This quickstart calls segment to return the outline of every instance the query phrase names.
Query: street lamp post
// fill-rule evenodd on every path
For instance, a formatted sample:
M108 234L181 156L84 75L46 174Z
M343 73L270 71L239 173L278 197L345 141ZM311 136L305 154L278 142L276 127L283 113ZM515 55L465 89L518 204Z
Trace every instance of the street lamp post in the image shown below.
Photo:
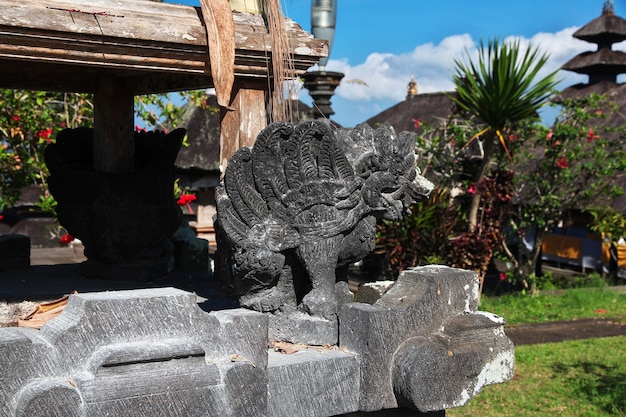
M310 94L313 99L313 116L317 119L328 119L334 112L331 107L331 98L344 75L343 73L330 71L326 71L326 65L328 61L328 57L320 58L318 71L309 71L303 74L304 87L308 89ZM327 40L329 55L332 47L335 31L337 8L337 0L312 0L311 13L311 30L315 38Z
M337 0L312 0L311 11L311 31L315 38L327 40L328 42L328 53L330 56L335 33L337 10ZM329 57L320 58L319 65L320 71L324 71Z

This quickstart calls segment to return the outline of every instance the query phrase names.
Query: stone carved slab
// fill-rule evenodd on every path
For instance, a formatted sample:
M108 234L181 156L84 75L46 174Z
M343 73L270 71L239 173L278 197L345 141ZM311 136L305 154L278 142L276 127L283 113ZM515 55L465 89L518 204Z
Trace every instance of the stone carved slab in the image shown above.
M436 411L464 405L486 385L507 381L513 376L514 356L513 344L503 331L504 321L498 316L477 311L478 293L478 276L473 272L441 266L426 266L404 271L394 286L372 305L356 303L345 306L340 313L340 346L358 354L361 363L360 399L359 410L369 411L406 406L424 412Z
M197 307L195 295L171 288L71 295L64 312L41 329L19 328L0 328L0 415L10 417L64 416L91 417L124 415L130 417L172 417L187 416L322 417L405 407L426 414L465 404L486 385L511 379L513 371L513 346L503 331L503 319L487 313L477 312L478 281L475 273L439 266L431 266L405 271L394 285L373 304L355 303L344 305L339 316L340 344L333 347L298 347L298 352L287 355L268 350L268 315L244 309L234 309L205 313Z
M334 348L316 347L301 350L295 353L286 355L272 351L269 352L268 375L269 382L268 415L274 417L318 417L338 415L358 410L359 388L359 363L356 355Z
M267 411L267 318L258 313L241 309L207 313L200 310L196 303L195 295L171 288L127 291L72 295L64 312L41 329L8 328L0 331L0 364L3 371L0 375L0 415L5 416L157 416L263 416Z
M375 130L364 124L352 129L335 131L323 121L312 121L293 126L284 122L270 125L260 133L253 148L240 148L229 162L222 184L217 190L217 217L215 222L218 241L219 275L233 286L240 298L241 305L263 312L278 313L284 318L296 310L328 320L328 327L336 326L337 313L346 295L345 286L336 288L338 267L361 259L371 252L375 244L375 225L377 219L397 220L403 216L410 204L427 196L434 186L419 174L414 155L414 134L406 132L397 135L388 124ZM303 322L298 318L298 327Z

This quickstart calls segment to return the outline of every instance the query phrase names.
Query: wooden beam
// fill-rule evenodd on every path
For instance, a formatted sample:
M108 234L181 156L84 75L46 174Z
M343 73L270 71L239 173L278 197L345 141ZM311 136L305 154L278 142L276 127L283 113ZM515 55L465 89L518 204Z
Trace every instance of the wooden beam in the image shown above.
M21 71L46 73L51 68L64 75L48 81L55 90L74 91L73 84L95 87L95 79L102 73L138 77L150 74L154 77L167 76L181 83L173 87L168 83L154 83L157 87L166 84L168 89L185 90L200 85L213 86L207 50L207 34L199 8L158 2L127 0L123 2L104 0L82 0L45 2L41 0L0 0L0 66L13 65L15 76ZM265 79L271 76L271 49L268 30L262 16L233 11L235 30L235 77ZM297 74L302 73L328 53L326 41L316 40L296 23L287 19L287 29ZM11 78L1 77L0 87L13 88ZM46 86L46 81L42 80L38 83ZM156 90L149 93L164 92Z

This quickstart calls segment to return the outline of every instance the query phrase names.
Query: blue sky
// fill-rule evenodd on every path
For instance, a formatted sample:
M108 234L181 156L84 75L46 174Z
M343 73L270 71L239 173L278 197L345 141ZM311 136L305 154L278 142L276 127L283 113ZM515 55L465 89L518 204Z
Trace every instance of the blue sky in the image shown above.
M551 56L545 73L555 70L578 53L594 49L594 45L572 38L572 32L601 14L604 0L531 0L509 1L483 0L474 1L460 0L338 0L338 6L336 34L327 69L345 73L345 80L362 80L365 84L346 82L339 86L333 99L334 120L346 127L351 127L373 116L404 99L408 82L414 75L421 93L452 90L453 59L462 59L467 51L473 54L480 39L518 37L522 43L531 42ZM310 30L310 0L282 0L284 14L298 23L306 30ZM587 77L561 70L562 87L585 81ZM626 0L614 0L616 15L626 18ZM300 99L310 105L312 101L305 89L300 92ZM175 3L198 5L200 0L168 0ZM626 50L626 42L621 42L615 49Z

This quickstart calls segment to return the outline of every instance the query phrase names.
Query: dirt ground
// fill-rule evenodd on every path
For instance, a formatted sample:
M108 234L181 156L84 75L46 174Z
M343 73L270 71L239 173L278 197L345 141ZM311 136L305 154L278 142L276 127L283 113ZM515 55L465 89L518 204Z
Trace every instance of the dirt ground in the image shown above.
M560 342L568 340L574 340L601 337L606 337L626 335L626 323L622 323L608 319L582 319L578 320L540 323L535 324L513 325L505 327L506 333L515 345L523 345L547 343Z

